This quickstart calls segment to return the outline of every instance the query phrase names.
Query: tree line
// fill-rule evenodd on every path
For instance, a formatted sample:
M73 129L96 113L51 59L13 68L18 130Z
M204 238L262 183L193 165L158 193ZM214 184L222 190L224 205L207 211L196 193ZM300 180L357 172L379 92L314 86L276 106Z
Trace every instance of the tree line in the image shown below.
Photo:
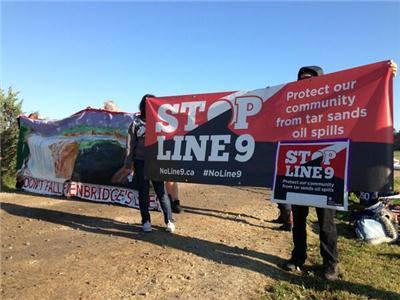
M16 161L17 145L19 133L18 117L22 112L22 100L19 99L18 92L13 91L11 87L6 91L0 88L0 102L1 106L0 127L1 150L0 157L0 163L1 183L0 190L7 188L11 188L15 185L16 165Z
M394 149L395 151L399 151L400 149L400 130L396 132L395 128L394 130Z

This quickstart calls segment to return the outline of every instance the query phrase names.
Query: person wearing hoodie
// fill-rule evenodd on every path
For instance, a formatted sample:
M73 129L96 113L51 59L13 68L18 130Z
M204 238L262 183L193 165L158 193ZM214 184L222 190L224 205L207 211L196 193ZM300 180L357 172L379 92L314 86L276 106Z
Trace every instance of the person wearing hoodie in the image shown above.
M323 259L323 275L326 280L336 280L339 274L338 265L337 234L336 225L334 221L335 214L335 210L326 208L316 208L320 233L319 232L320 244L320 252ZM307 257L307 245L306 220L310 207L297 205L292 205L293 221L293 229L292 231L294 247L290 259L285 263L284 268L290 271L300 271ZM321 67L315 66L301 67L298 73L298 80L303 80L323 75L323 71ZM397 64L392 60L388 63L391 68L393 76L396 76L397 70Z
M147 98L155 96L153 95L147 94L143 96L139 106L140 112L140 116L134 119L128 130L127 148L124 166L125 173L132 170L134 171L139 195L139 205L141 214L143 230L144 232L148 232L152 231L149 209L149 180L145 178L144 169L145 160L144 159L144 151L146 124L146 112L145 110ZM164 182L160 181L152 181L155 192L159 200L164 215L164 219L166 226L166 231L174 233L175 227L172 217L171 205L168 197L165 191Z
M324 269L323 274L325 279L330 280L336 279L338 275L338 263L337 236L336 225L334 221L335 214L335 210L326 208L317 208L316 209L320 232L319 236L320 240L320 252L323 259L323 263ZM294 247L291 257L285 264L284 268L290 271L301 270L302 267L307 257L307 244L306 221L309 211L309 206L292 205L293 221L293 227L292 231ZM298 73L298 80L303 80L323 75L323 68L316 66L301 67Z

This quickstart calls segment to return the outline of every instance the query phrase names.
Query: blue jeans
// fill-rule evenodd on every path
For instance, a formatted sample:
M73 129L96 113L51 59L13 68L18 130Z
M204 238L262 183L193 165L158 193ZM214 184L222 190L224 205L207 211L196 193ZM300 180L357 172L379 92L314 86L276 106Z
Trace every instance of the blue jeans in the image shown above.
M146 223L151 221L149 210L149 180L145 179L144 172L144 160L134 160L135 178L138 190L139 196L139 204L142 220L142 224ZM170 202L168 197L166 193L165 194L164 182L160 181L152 181L153 186L156 194L160 202L161 207L164 215L164 221L166 224L170 221L172 221L172 214Z

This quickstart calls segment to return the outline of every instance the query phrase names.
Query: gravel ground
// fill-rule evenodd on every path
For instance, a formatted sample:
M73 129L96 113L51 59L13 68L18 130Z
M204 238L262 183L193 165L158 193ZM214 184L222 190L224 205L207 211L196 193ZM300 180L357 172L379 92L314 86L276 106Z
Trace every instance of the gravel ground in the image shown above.
M175 215L177 230L173 235L165 232L161 212L152 212L153 233L142 233L139 225L140 211L120 206L24 194L0 193L1 207L1 299L127 299L131 298L162 299L244 299L261 298L266 288L285 275L277 266L289 256L290 234L277 231L278 225L268 222L277 216L276 205L269 203L270 191L265 189L183 184L179 188L185 210L183 214Z

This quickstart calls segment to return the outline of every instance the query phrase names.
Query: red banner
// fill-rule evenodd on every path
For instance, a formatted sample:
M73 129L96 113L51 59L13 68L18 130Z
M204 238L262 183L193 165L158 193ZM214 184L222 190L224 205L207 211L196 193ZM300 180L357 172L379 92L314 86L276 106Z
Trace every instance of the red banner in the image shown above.
M268 88L245 92L231 92L164 97L149 99L147 107L146 159L150 162L146 164L148 177L159 179L233 185L272 186L276 141L306 141L344 138L351 140L351 158L350 185L352 189L371 190L390 189L392 184L392 157L391 146L393 142L392 87L392 73L387 61L368 65ZM364 173L356 178L357 173ZM212 177L208 174L219 174ZM371 177L379 176L378 180Z

